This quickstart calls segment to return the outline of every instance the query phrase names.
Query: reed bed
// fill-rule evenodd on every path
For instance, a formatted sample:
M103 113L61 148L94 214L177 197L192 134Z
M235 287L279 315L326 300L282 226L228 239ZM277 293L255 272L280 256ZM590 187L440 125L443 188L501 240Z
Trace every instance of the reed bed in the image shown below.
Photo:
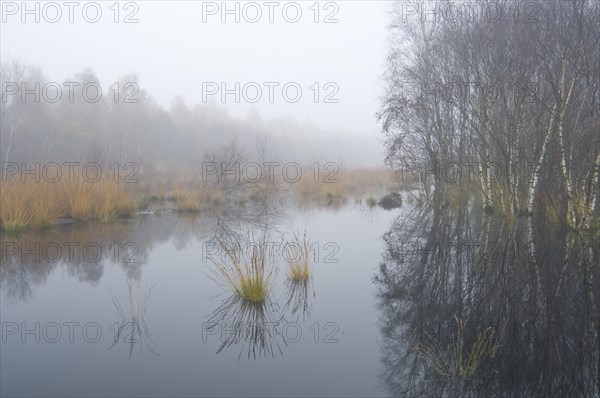
M221 190L215 186L198 186L194 184L190 186L178 185L169 196L174 202L176 210L186 212L196 212L214 210L222 207L225 203L225 196Z
M74 177L72 181L63 181L51 182L41 179L37 181L15 176L2 180L0 192L0 229L9 232L16 232L28 229L41 229L49 227L62 217L68 217L78 220L94 220L109 221L119 217L131 216L135 208L134 201L123 183L116 182L107 177L95 182L86 181L83 177Z
M3 182L0 191L0 227L7 232L18 232L31 226L34 220L32 205L31 203L32 199L31 187L23 184L19 184L12 180Z
M382 169L339 170L334 173L330 170L320 171L316 179L313 173L304 173L299 182L291 183L278 178L268 184L262 180L255 183L244 182L232 191L224 190L219 183L202 181L202 175L196 170L172 171L163 166L155 166L136 175L138 182L134 184L113 180L111 175L107 175L94 182L84 180L81 170L75 169L71 180L64 179L52 182L19 175L3 176L0 189L0 230L16 232L28 229L45 229L56 223L58 219L66 217L83 221L92 220L107 221L130 216L138 209L145 210L158 202L158 208L169 208L179 211L190 212L214 211L224 208L226 204L239 205L248 202L265 200L265 195L289 195L300 205L339 206L354 197L356 202L369 195L388 191L394 184L391 172Z
M310 202L325 206L335 206L343 203L350 199L361 200L371 194L383 194L393 189L397 189L397 183L394 182L393 173L385 169L358 169L344 170L340 169L334 173L333 170L323 172L315 178L314 173L304 173L299 181L293 184L296 199L302 203Z

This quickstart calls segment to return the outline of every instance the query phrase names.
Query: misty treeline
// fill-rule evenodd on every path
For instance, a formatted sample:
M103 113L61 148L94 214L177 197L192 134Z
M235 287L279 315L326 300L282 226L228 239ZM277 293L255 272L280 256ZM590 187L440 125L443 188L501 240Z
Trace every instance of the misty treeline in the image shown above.
M407 7L406 2L398 2L390 29L390 49L385 77L387 90L379 113L386 137L387 163L399 171L420 174L422 191L434 202L445 203L453 192L464 199L473 192L483 208L510 216L530 213L552 207L573 228L587 227L598 208L598 186L600 157L600 2L593 0L535 0L526 2L502 1L476 3L473 8L456 1L451 9L445 1L419 3L428 10L438 10L436 18L429 12Z
M348 167L371 167L379 164L377 142L358 132L325 131L309 121L297 121L290 116L265 121L256 109L251 109L245 118L228 114L227 104L211 102L191 105L178 96L171 101L169 109L165 108L145 90L136 74L123 75L118 81L102 82L90 67L62 81L53 80L44 75L41 67L27 64L18 59L3 57L1 72L2 89L0 143L0 161L5 162L96 162L105 164L135 162L139 165L163 165L170 169L199 169L206 153L229 143L237 136L240 147L250 153L256 152L255 147L260 138L268 137L271 152L267 161L310 163L315 162L335 162ZM100 86L101 96L96 88Z

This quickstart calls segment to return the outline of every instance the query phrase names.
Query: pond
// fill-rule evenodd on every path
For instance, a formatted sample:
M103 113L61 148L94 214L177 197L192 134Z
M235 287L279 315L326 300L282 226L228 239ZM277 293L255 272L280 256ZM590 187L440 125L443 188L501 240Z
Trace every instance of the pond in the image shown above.
M510 221L471 209L417 207L405 200L403 207L389 211L356 203L334 208L291 208L269 221L270 241L276 248L296 233L308 232L312 262L311 278L305 283L290 283L277 249L271 265L276 269L267 301L260 305L245 302L234 295L215 275L212 258L226 258L213 243L216 232L229 218L209 214L187 215L168 212L138 216L127 222L78 224L15 236L2 234L1 275L2 366L1 395L16 396L384 396L597 396L600 390L598 305L600 298L600 245L596 236L583 235L529 216Z
M2 235L1 312L2 322L1 395L72 396L108 396L125 395L148 396L273 396L324 395L366 396L387 394L380 381L376 297L376 288L372 281L383 249L382 236L402 209L391 211L351 204L336 210L319 209L291 210L278 220L277 231L287 235L307 230L314 258L310 283L300 287L286 282L285 268L276 259L272 262L280 267L273 281L271 295L265 309L246 308L214 276L208 255L219 256L209 241L218 222L213 216L190 216L167 213L138 216L131 221L105 224L82 224L14 236ZM258 337L251 335L250 330L259 330Z

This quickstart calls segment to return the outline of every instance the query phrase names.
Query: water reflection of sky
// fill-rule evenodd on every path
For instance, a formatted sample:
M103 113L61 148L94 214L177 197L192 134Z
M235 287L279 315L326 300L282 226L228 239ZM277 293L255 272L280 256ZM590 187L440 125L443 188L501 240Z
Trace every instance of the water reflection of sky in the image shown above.
M308 295L310 314L299 317L286 303L290 293L295 294L285 282L284 263L274 282L272 293L274 320L287 322L278 330L286 336L280 347L265 355L240 355L240 350L252 346L252 340L233 344L217 353L228 333L226 324L218 331L207 329L207 323L223 303L224 290L209 277L211 263L203 260L206 249L205 241L214 230L215 220L210 217L184 217L167 214L141 217L131 222L68 227L18 237L2 236L1 311L3 330L1 395L96 396L129 395L159 396L208 395L322 395L366 396L386 394L380 387L377 316L372 278L377 268L383 245L381 237L397 213L351 205L333 212L312 210L289 212L276 229L289 237L294 231L306 229L319 252ZM36 242L46 251L39 260L21 251ZM57 262L53 251L57 245L64 250Z

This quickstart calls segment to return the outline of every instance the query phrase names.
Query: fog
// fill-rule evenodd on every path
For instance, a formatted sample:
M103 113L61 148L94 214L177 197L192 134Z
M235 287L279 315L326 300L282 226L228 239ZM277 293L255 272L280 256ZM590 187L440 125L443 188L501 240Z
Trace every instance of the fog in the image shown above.
M284 2L222 2L150 1L132 3L97 3L53 4L2 2L1 54L3 62L20 59L27 68L38 66L45 82L62 83L87 70L101 86L105 97L111 95L115 83L133 81L142 93L158 107L168 112L175 107L193 109L198 106L208 113L218 114L229 135L268 134L278 151L289 160L311 160L316 158L338 162L348 167L381 166L383 157L382 140L375 115L382 92L381 74L385 60L389 2L294 3ZM202 131L202 137L211 136L210 141L221 141L223 130ZM29 143L14 141L15 151Z
M117 396L600 397L600 0L187 1L0 1L0 396L112 397Z

